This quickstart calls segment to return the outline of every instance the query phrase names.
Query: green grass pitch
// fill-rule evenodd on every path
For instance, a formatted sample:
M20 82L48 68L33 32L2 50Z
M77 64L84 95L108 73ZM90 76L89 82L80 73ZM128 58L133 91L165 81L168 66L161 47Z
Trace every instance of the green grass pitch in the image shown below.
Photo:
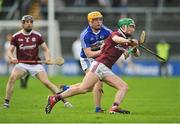
M65 108L61 101L56 105L50 114L45 114L44 108L46 104L47 100L47 95L51 94L49 90L42 85L37 79L31 78L28 85L28 89L21 89L18 81L17 80L14 92L11 100L10 109L3 109L2 106L4 99L5 91L5 87L8 77L2 76L0 78L0 122L27 122L31 123L40 122L45 122L52 123L59 122L92 123L118 123L122 122L135 123L141 122L146 123L152 123L156 122L161 123L173 123L180 122L180 77L171 77L167 78L153 77L121 77L129 84L129 90L126 97L121 106L123 108L127 109L131 111L131 115L114 114L116 115L106 113L102 114L96 114L94 111L94 104L92 98L92 93L89 93L82 95L77 96L67 99L75 106L71 109ZM105 83L104 88L104 92L102 103L103 108L108 110L111 105L114 98L115 90L107 85ZM72 77L56 76L49 79L57 84L63 83L70 84L76 83L81 81L82 77Z

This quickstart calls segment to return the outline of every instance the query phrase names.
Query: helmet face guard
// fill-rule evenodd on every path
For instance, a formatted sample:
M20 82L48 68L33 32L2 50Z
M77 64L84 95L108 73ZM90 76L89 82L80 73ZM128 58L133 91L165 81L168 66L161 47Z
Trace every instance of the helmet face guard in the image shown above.
M122 27L122 26L126 25L125 26L129 27L131 25L135 26L135 23L133 19L129 18L123 18L119 20L117 26L120 30Z
M29 21L29 20L33 22L34 20L32 16L30 15L24 15L21 20L23 24L25 21Z
M99 18L103 18L103 15L98 11L94 11L89 13L88 12L87 20L88 18L88 22L90 22L94 19Z

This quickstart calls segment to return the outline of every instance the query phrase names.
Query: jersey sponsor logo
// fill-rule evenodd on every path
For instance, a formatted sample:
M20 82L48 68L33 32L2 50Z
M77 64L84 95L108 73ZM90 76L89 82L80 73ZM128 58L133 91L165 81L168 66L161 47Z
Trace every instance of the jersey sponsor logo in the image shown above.
M93 41L95 39L92 37L91 36L90 41Z
M32 39L32 42L35 42L36 40L36 38L34 36Z
M23 41L23 39L22 38L18 38L18 41Z
M100 35L100 39L104 39L105 36L104 35Z
M29 37L25 37L26 42L28 43L30 38Z
M25 46L22 44L21 43L19 47L21 50L34 49L36 46L36 44L31 45L27 46Z
M122 46L119 44L114 47L121 51L126 51L127 49Z
M93 45L90 45L96 47L94 46L99 47L104 43L104 40L99 40L101 41L98 41L92 44Z

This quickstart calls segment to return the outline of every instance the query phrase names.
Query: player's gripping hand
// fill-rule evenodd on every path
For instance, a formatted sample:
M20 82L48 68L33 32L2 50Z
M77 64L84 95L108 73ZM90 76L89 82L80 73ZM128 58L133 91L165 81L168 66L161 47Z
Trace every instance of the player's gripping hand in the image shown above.
M9 59L9 63L15 64L19 63L18 62L17 58L13 57L10 57Z
M133 54L135 57L139 57L141 54L139 49L138 48L134 48L133 50Z
M133 46L137 46L139 43L140 42L136 39L131 39L130 41L130 45Z
M128 51L126 51L123 53L125 60L129 57L130 52L129 54Z

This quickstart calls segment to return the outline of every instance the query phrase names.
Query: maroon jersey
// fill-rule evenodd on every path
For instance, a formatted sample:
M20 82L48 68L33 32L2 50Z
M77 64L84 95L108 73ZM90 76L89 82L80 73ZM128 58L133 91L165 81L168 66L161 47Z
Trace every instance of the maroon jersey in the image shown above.
M105 40L105 44L100 55L96 58L96 62L97 61L106 65L107 67L112 68L112 65L117 61L124 51L128 49L129 47L128 45L124 44L119 44L115 43L112 39L113 36L117 35L124 38L128 38L122 33L124 32L117 31L116 32L112 32L110 36Z
M28 34L24 34L23 30L20 30L20 31L14 34L12 39L11 41L11 45L14 45L16 48L17 59L20 60L40 60L39 55L38 57L39 51L39 46L44 42L42 38L41 34L33 30Z

